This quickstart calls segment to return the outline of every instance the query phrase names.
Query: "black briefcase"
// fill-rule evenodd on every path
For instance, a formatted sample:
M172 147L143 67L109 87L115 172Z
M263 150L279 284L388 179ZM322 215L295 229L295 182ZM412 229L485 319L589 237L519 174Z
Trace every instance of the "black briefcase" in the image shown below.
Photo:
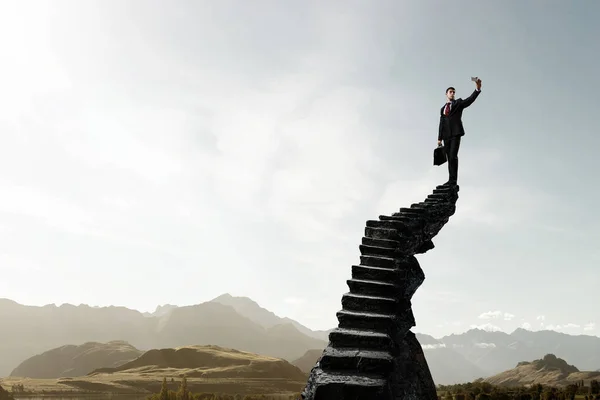
M445 150L443 146L438 147L434 149L433 157L433 161L434 165L438 166L444 164L447 160L447 156Z

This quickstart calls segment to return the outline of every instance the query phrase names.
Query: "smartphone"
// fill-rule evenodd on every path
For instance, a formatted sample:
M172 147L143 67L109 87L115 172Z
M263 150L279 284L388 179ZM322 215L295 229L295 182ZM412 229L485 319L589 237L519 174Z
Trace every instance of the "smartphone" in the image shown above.
M479 77L471 77L471 81L476 82L478 78Z

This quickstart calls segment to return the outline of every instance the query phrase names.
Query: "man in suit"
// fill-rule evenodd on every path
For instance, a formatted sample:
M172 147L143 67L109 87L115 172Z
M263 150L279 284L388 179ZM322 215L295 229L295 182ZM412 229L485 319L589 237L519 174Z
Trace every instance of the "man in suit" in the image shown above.
M481 79L475 80L476 90L466 99L459 98L455 100L455 88L449 87L446 91L447 103L440 109L440 118L438 140L438 146L441 146L443 139L445 152L447 156L448 162L449 180L447 184L456 185L458 176L458 155L461 139L465 134L461 118L463 110L471 105L479 95L481 91Z

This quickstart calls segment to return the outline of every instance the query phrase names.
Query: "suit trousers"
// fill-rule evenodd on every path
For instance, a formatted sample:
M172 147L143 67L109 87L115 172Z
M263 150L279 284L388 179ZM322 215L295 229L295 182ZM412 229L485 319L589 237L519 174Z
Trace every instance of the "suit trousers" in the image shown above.
M457 183L458 173L458 153L460 146L461 136L457 136L444 140L444 146L448 161L449 181L453 183Z

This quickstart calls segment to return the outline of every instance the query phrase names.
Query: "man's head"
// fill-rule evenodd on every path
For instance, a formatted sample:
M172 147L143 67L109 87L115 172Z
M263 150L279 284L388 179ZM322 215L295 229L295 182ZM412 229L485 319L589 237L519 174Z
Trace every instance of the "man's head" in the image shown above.
M447 87L446 93L447 101L452 101L454 100L455 92L455 88L453 87L449 87L448 89Z

